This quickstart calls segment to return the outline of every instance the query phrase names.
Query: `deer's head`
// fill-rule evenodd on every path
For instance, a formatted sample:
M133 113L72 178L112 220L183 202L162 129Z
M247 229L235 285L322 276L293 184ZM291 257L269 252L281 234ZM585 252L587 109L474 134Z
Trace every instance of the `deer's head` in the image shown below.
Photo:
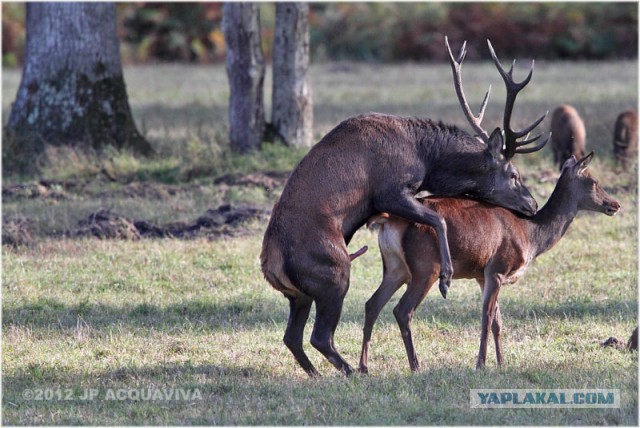
M612 198L599 184L597 179L593 177L587 168L594 155L593 151L578 161L573 155L563 164L560 181L566 181L569 188L569 192L577 198L578 209L600 212L610 216L615 215L621 208L619 202Z
M531 153L539 150L549 141L549 136L545 139L532 146L530 145L540 139L541 135L529 138L529 133L543 121L548 112L543 115L524 129L519 131L514 131L511 127L511 117L517 94L530 82L533 72L533 63L526 78L520 82L514 82L513 77L513 63L508 72L501 65L490 42L488 44L493 61L504 81L507 91L503 122L503 130L496 128L490 135L480 126L485 112L491 88L486 92L478 117L472 113L463 91L461 79L461 65L466 54L466 41L463 45L456 60L453 55L446 36L445 41L448 51L454 79L454 84L459 101L465 116L476 133L476 137L486 144L485 155L486 162L483 166L484 172L483 176L477 178L477 185L469 194L495 204L508 208L526 215L534 215L537 210L537 203L520 179L520 174L510 161L516 153Z

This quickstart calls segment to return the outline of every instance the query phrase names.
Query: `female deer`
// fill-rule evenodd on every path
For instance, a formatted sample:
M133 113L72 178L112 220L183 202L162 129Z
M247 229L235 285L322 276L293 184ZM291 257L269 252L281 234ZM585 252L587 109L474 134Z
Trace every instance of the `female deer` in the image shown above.
M501 285L515 282L522 276L530 263L540 254L550 249L564 234L580 209L601 212L611 216L619 212L620 204L609 196L585 168L593 157L593 152L578 161L572 156L564 163L561 175L548 202L533 217L525 217L503 208L468 198L425 198L422 203L445 217L454 270L454 279L473 278L477 280L483 293L482 326L479 355L476 368L483 368L485 364L489 328L493 332L498 364L503 364L501 345L501 318L498 302L498 296ZM382 308L396 291L406 282L409 286L393 311L399 325L412 370L417 370L419 365L413 344L410 326L413 314L436 280L439 270L436 237L432 228L386 214L372 217L369 224L380 224L379 243L384 265L384 275L382 283L367 303L362 350L359 370L367 373L369 343L373 326Z

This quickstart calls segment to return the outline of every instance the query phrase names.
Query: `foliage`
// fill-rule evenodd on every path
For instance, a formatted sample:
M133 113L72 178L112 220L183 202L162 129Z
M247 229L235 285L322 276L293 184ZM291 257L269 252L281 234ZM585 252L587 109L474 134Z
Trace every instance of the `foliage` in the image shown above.
M123 41L127 45L136 47L134 56L139 62L151 59L167 61L207 62L223 59L224 42L220 27L223 6L219 3L148 3L126 4L121 5Z
M366 3L312 4L312 38L311 45L315 59L347 59L387 61L446 59L441 47L444 34L456 42L469 41L469 58L478 58L478 52L484 52L485 39L490 39L499 51L511 56L525 53L536 58L562 58L583 59L637 57L637 5L630 3L573 3Z
M25 44L26 40L25 29L26 22L25 17L25 9L23 4L5 2L2 5L2 66L14 67L21 64L24 56Z
M547 58L596 59L637 57L638 23L636 3L584 2L555 3L551 2L481 3L402 2L398 3L317 3L313 2L310 15L312 61L341 60L376 61L445 60L441 47L444 34L456 42L469 41L469 58L476 58L484 49L484 42L488 37L500 51L511 56L524 52L537 59ZM135 62L156 61L224 62L225 44L220 27L221 3L143 3L119 3L119 31L122 41L123 60ZM21 64L24 41L24 5L7 3L3 7L3 64L13 66ZM270 59L275 21L273 4L260 4L264 56Z

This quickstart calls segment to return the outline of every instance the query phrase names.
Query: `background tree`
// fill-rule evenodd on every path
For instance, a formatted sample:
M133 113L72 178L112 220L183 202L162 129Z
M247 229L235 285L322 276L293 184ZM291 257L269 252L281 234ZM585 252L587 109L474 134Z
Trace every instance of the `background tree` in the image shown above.
M8 129L16 141L41 149L45 144L58 145L73 145L98 149L108 145L129 149L141 154L148 155L152 153L152 147L137 131L131 113L121 67L118 36L116 30L116 9L114 3L27 3L26 18L27 37L23 73L19 89L9 118Z
M286 144L292 146L312 146L312 126L313 118L312 99L308 73L309 65L309 5L305 3L280 3L276 4L276 17L275 34L273 50L273 83L272 106L272 123L276 131Z
M263 99L263 87L265 71L265 64L261 45L259 11L257 3L224 3L223 12L222 26L227 46L227 70L230 86L229 116L230 124L229 138L232 150L239 152L245 152L259 145L262 141L265 129L265 123Z

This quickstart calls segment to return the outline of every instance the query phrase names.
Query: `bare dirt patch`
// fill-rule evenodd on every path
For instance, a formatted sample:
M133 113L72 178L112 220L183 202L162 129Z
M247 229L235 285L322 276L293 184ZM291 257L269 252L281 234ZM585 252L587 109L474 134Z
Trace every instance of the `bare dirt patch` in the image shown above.
M249 207L233 207L229 205L223 205L217 208L208 210L193 222L177 222L160 225L144 220L130 219L106 209L93 213L79 222L78 227L67 234L72 237L85 237L92 236L101 239L113 239L136 240L143 238L168 238L191 239L198 237L206 237L213 238L223 236L238 236L244 233L244 223L254 219L267 219L270 211Z
M102 239L113 239L136 240L141 238L140 234L132 221L107 209L103 209L89 215L87 218L80 221L77 229L71 231L70 235L74 237L80 237L93 236Z
M229 186L250 186L261 187L268 191L284 185L290 174L271 171L267 172L260 172L248 174L228 174L218 178L214 182L215 185L225 184Z
M2 226L2 245L9 245L15 247L32 245L36 238L36 226L34 221L28 218L20 216L8 218L3 217Z
M37 183L25 183L3 186L2 193L3 199L45 199L64 200L70 198L62 185L57 183L52 183L44 181L41 181Z
M31 201L28 209L13 209L22 214L3 218L2 243L14 246L31 245L44 237L54 238L63 237L71 238L94 237L101 239L136 240L150 238L170 238L187 239L202 237L238 236L252 232L247 222L257 219L267 221L271 211L264 208L264 200L257 205L250 202L229 203L226 196L233 187L261 188L269 193L283 186L290 174L275 172L260 172L249 174L228 174L217 179L213 183L171 184L149 181L136 181L128 183L106 183L99 179L91 180L40 181L27 183L5 184L2 190L4 203L18 208L26 200ZM40 207L63 207L57 211L45 211L55 215L62 212L84 209L88 205L93 205L89 215L81 214L82 218L78 223L65 224L61 227L53 228L48 223L46 228L33 219L46 217L50 223L52 216L45 217L40 211ZM167 223L162 224L144 218L144 213L136 218L136 210L130 207L146 206L144 200L152 202L148 206L168 207L179 215L181 221L172 221L171 215L162 217ZM202 203L195 204L199 209L193 212L193 221L185 220L184 211L180 211L180 202L186 199L211 197L219 206L202 211ZM115 206L127 206L124 216ZM141 200L132 204L125 200ZM107 205L111 209L95 208ZM56 205L63 200L66 205Z
M193 190L193 186L187 186L189 187L150 182L131 182L118 189L102 191L96 195L99 198L140 198L160 200L166 200L173 196Z

